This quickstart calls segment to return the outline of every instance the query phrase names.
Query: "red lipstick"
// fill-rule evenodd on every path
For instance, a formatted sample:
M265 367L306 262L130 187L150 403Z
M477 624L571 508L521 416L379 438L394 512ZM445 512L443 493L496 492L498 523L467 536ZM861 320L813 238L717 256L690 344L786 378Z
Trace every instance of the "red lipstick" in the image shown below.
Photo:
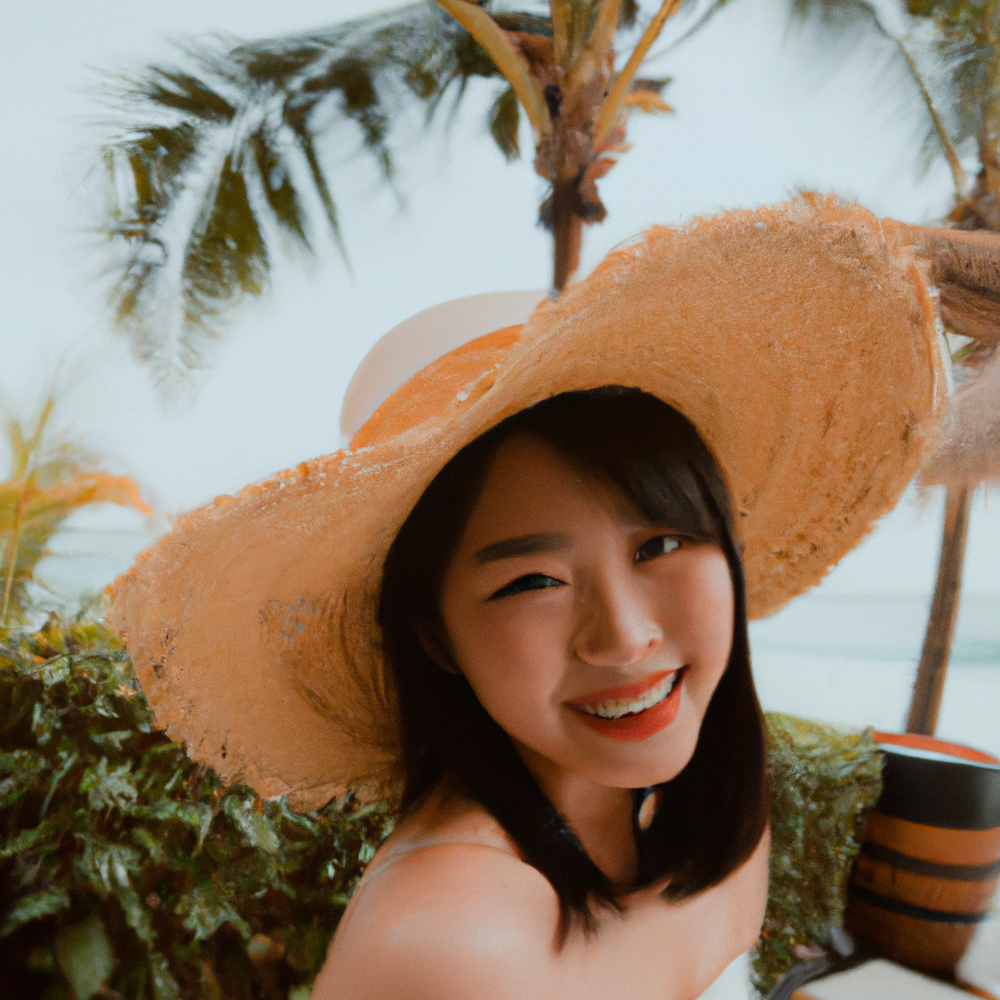
M671 671L663 671L634 684L607 688L581 699L566 703L584 723L609 738L631 742L643 741L668 727L675 720L679 707L681 690L686 671L685 667L680 669L669 694L655 705L638 713L615 719L605 719L583 711L580 705L624 698L637 698L663 680Z

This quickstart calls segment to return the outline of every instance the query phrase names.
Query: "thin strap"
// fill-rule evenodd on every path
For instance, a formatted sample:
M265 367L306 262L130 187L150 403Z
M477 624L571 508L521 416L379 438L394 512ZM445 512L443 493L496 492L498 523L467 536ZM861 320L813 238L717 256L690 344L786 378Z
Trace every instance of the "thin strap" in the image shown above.
M388 853L376 866L369 865L365 872L361 885L359 885L358 892L395 862L407 854L425 847L447 844L466 844L493 848L513 857L517 856L506 844L485 842L481 837L475 839L428 835L409 842L392 849Z

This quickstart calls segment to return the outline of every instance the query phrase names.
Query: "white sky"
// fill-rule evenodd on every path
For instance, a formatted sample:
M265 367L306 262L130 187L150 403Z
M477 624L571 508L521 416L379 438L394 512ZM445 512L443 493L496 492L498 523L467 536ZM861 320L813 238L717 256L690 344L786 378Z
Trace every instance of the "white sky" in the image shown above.
M86 229L95 222L101 85L97 69L125 69L171 56L168 39L221 30L247 39L311 28L392 5L371 0L155 0L90 0L84 5L3 0L0 46L3 224L0 228L0 384L7 407L22 414L41 394L61 360L64 383L74 383L63 402L61 420L136 479L161 514L174 514L336 446L340 399L356 364L377 337L408 315L444 299L480 291L544 286L549 278L549 237L534 225L542 185L526 160L506 166L482 124L496 85L476 88L451 127L399 138L399 185L407 201L403 212L365 159L349 155L357 139L345 129L331 145L332 181L354 270L353 282L332 251L310 264L279 260L271 293L234 316L192 403L167 412L122 341L113 336L100 293L100 249ZM877 212L916 222L939 218L950 201L950 177L941 163L922 177L916 168L923 127L916 102L888 81L884 60L874 48L855 45L837 48L788 33L780 0L734 0L700 37L655 62L654 73L675 77L666 94L677 116L632 119L633 149L601 184L610 219L586 233L584 271L612 246L652 222L675 222L696 213L778 200L804 185L855 197ZM937 557L940 505L931 497L924 510L907 501L822 586L827 593L928 593ZM138 520L97 510L76 523L131 530L131 534L66 534L60 548L91 553L49 571L59 581L99 586L125 567L149 531ZM1000 515L979 500L975 508L967 571L968 591L1000 594Z

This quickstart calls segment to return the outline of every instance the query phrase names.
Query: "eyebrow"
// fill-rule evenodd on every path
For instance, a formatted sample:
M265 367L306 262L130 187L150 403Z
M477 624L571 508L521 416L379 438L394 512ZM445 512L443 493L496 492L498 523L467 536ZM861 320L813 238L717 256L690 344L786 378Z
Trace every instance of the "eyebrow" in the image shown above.
M477 551L473 557L476 564L481 565L490 562L519 556L565 549L570 546L571 540L568 534L556 532L541 532L503 540L488 545Z

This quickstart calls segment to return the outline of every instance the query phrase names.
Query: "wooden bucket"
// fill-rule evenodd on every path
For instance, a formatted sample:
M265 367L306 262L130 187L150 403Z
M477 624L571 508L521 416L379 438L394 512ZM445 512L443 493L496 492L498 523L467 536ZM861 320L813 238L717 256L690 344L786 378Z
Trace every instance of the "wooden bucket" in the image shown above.
M882 794L874 810L868 814L861 848L850 877L845 924L861 946L906 966L950 979L978 924L986 917L1000 877L1000 760L988 754L926 736L874 733L875 739L885 756Z

